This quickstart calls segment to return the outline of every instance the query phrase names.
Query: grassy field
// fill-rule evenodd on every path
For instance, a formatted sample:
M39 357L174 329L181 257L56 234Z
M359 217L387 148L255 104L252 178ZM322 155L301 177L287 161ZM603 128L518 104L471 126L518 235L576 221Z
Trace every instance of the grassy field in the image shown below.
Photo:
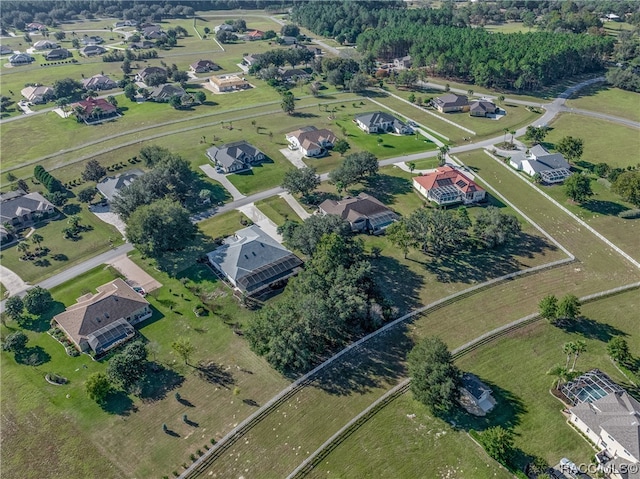
M255 203L256 207L278 226L284 224L286 220L301 222L300 218L283 198L275 196Z
M506 23L486 25L484 26L485 30L489 31L493 33L524 33L532 31L532 29L523 25L523 23L519 22L506 22Z
M581 160L595 164L602 162L606 163L613 167L619 167L636 166L640 161L638 154L640 150L640 136L636 129L607 121L578 115L565 113L558 116L550 125L551 129L544 142L553 144L559 141L564 136L578 137L584 139L584 152Z
M640 94L611 87L604 84L597 84L578 91L566 104L571 107L595 111L611 115L623 117L640 123L640 110L638 106L640 103Z
M556 364L561 364L565 357L561 349L565 342L583 339L587 342L587 352L580 357L576 367L583 371L596 367L605 371L618 381L625 382L606 356L606 339L615 331L625 335L633 351L640 347L640 336L636 335L635 324L640 316L632 317L627 313L638 306L637 290L583 306L584 320L571 332L540 322L470 353L458 361L458 366L477 375L492 388L498 403L496 409L485 419L476 419L464 414L457 418L461 429L452 429L448 423L432 418L427 409L408 394L392 402L331 452L308 477L419 477L428 472L430 477L449 477L445 473L454 470L455 477L475 478L498 477L504 473L469 440L463 430L467 428L483 429L490 425L501 424L514 427L517 447L530 456L540 456L552 466L562 457L568 457L577 463L590 461L593 451L566 422L560 411L562 403L547 393L554 379L545 373Z
M243 222L246 224L249 220L244 214L236 210L233 210L213 217L198 223L198 227L203 234L212 238L223 238L231 235L236 231L244 227Z
M17 245L3 250L0 256L3 265L15 272L26 282L36 283L59 272L122 243L122 235L112 226L100 220L84 206L74 203L68 203L62 210L60 217L36 228L36 232L44 238L40 246L49 250L48 254L34 260L23 261L19 258L23 255L17 251ZM67 218L71 214L77 214L80 218L80 225L91 229L80 232L77 240L64 239L62 231L68 227ZM30 229L25 229L21 234L27 234ZM31 245L31 251L35 252L35 245Z

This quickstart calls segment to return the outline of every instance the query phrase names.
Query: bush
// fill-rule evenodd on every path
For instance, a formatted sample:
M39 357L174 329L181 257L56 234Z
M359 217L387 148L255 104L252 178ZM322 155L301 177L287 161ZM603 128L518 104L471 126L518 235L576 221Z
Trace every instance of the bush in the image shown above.
M636 219L640 218L640 209L630 209L622 212L618 214L618 217L625 219Z

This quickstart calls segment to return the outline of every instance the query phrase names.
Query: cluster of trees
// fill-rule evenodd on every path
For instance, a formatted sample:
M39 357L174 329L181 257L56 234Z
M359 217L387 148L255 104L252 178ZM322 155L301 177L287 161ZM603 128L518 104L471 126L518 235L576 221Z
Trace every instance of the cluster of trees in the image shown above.
M46 171L44 167L40 165L34 166L34 175L35 179L45 186L49 192L63 192L65 189L61 182Z
M579 317L580 313L580 301L575 295L567 294L558 301L558 298L554 295L551 294L544 297L539 303L539 315L548 320L553 324L566 320L573 320Z
M68 104L69 103L74 100L79 99L83 91L83 87L81 82L70 78L67 78L54 81L52 88L56 99L66 99Z
M640 92L640 42L638 41L639 27L632 31L620 31L618 37L618 42L615 47L613 57L617 66L609 69L606 75L607 82L615 86L627 90L636 92Z
M224 44L231 43L235 42L238 38L237 35L232 32L225 30L222 29L217 32L216 33L216 40L221 43Z
M306 371L319 361L354 339L379 327L384 319L381 308L377 303L370 265L363 251L363 244L344 232L348 228L347 224L341 228L344 234L332 233L314 237L315 248L305 248L312 254L304 269L297 277L290 280L280 300L265 307L249 321L246 336L252 349L263 357L276 369L284 373L293 373ZM308 221L296 228L301 231L307 229Z
M336 186L339 194L350 186L361 182L373 176L377 175L378 171L378 160L371 152L358 152L346 156L341 164L334 170L329 173L329 181Z
M279 49L269 50L259 55L255 63L251 67L249 71L251 73L257 73L270 66L279 67L289 64L293 67L299 64L306 64L310 62L314 59L314 53L307 49Z
M81 175L82 179L86 181L92 181L97 182L101 180L106 174L107 170L97 160L93 159L88 161Z
M622 172L617 176L612 185L612 191L621 196L625 200L640 208L640 170L632 170L623 172Z
M282 236L287 245L291 248L301 252L307 256L311 256L315 251L318 243L323 236L327 235L336 234L343 237L347 237L351 232L350 225L340 217L336 215L312 215L302 224L289 220L279 227L278 231Z
M134 52L130 50L113 50L113 49L101 56L104 63L105 62L117 62L127 60L140 60L140 61L148 59L157 58L159 53L153 49L144 51Z
M578 203L582 203L588 200L593 194L591 187L591 180L587 175L581 174L573 174L564 181L564 187L565 193L569 198Z
M13 296L7 299L5 305L5 313L13 320L19 323L26 319L24 315L25 310L29 314L38 316L46 312L53 305L53 300L49 291L39 286L37 286L27 291L23 299L18 296Z
M321 184L320 177L316 172L316 169L311 167L299 168L291 169L286 171L282 181L281 186L291 194L300 194L303 198L308 199L309 195Z

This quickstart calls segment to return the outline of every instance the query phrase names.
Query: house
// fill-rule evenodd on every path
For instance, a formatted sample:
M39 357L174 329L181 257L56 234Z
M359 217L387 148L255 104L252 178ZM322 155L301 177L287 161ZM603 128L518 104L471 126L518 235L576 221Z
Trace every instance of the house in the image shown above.
M259 54L251 54L243 56L243 58L242 63L250 67L257 63L260 59L261 55Z
M608 21L614 21L619 22L621 19L621 17L615 14L611 13L605 15L605 19Z
M245 36L247 40L252 41L258 40L262 40L264 36L264 32L263 32L259 30L255 30L250 32Z
M60 60L65 59L72 56L71 52L68 50L64 48L57 48L52 50L45 55L45 59L48 61Z
M211 161L224 170L225 173L230 173L250 169L252 165L257 164L265 160L265 154L245 140L226 144L219 147L211 147L205 152Z
M214 92L228 92L242 90L247 89L252 87L244 78L241 78L236 75L224 75L222 76L213 76L209 78L209 83L212 88Z
M55 214L55 206L37 192L27 193L21 189L0 195L0 225L10 224L16 230L22 229L51 215Z
M145 39L152 40L161 38L166 37L166 32L164 32L161 26L157 25L149 25L144 27L140 30Z
M168 102L172 96L177 96L181 97L186 94L185 90L179 86L170 84L163 84L152 89L150 93L148 98L153 101L160 102Z
M368 133L378 133L393 132L399 134L413 134L413 129L396 118L392 115L385 112L374 112L356 116L355 121L360 129Z
M23 53L17 52L19 53L14 54L9 57L9 61L11 65L18 65L27 64L32 62L36 59L30 55Z
M122 21L118 21L113 25L117 28L126 27L136 27L139 23L135 20L126 20Z
M0 55L6 55L13 54L13 50L9 47L6 45L0 45Z
M134 290L123 280L119 278L97 288L97 294L89 293L77 299L77 303L69 307L52 319L52 326L60 328L70 340L83 352L91 351L99 356L132 338L136 334L133 326L151 317L152 311L147 300Z
M36 104L41 104L53 99L55 95L53 89L49 87L45 86L30 86L21 90L21 95L25 98L30 102Z
M319 211L325 215L336 215L349 222L351 226L352 231L380 234L390 225L398 219L398 215L374 197L361 192L357 197L347 198L337 201L329 199L322 202L319 206Z
M151 41L147 40L141 40L143 41L135 42L129 44L129 47L133 49L149 49L155 47L155 43Z
M458 203L470 204L484 201L486 196L486 191L458 170L447 165L436 169L436 170L423 176L418 176L413 178L413 185L415 189L427 199L435 202L440 205L448 205Z
M509 162L512 167L518 170L522 171L531 176L538 174L543 182L549 184L558 183L562 182L572 174L570 170L570 165L566 160L563 155L559 153L551 154L545 148L540 145L536 145L525 152L519 152L510 157Z
M567 386L575 390L576 384L579 389L574 401L575 405L569 409L570 423L590 439L600 451L596 456L597 460L612 472L609 477L629 479L640 477L640 411L640 403L612 381L603 373L597 370L593 370L563 386L563 392ZM609 388L609 382L614 386Z
M47 50L54 49L58 48L58 44L55 42L45 39L46 40L41 40L34 43L33 46L36 50Z
M410 55L409 55L402 57L393 59L393 64L396 69L406 69L411 68L412 64L412 60Z
M139 177L143 175L142 171L138 169L133 169L119 175L102 179L96 186L101 195L109 202L113 201L116 196L118 196L120 191L127 186L128 186Z
M454 112L464 112L469 111L469 104L467 96L463 95L458 95L453 93L449 93L444 95L433 100L433 104L439 111L443 113Z
M297 38L292 36L283 36L281 37L280 38L280 43L281 43L285 45L292 45L297 44Z
M461 378L462 386L460 390L460 402L466 410L472 414L479 416L484 416L495 407L496 402L492 395L492 390L487 386L476 376L470 373L464 373Z
M117 108L106 100L101 98L87 98L87 99L71 105L72 109L80 119L85 121L91 119L108 117L117 114Z
M291 46L291 49L305 49L310 51L315 55L313 56L318 56L322 55L322 50L314 45L304 45L297 43L296 43Z
M226 24L217 25L214 29L214 33L216 33L220 31L235 32L236 30L232 25L224 23Z
M216 71L221 69L221 67L213 62L209 60L198 60L198 61L190 65L190 70L195 73L203 73L211 71Z
M336 142L337 138L329 129L318 129L314 126L307 126L287 134L285 136L289 144L289 149L294 150L300 150L304 156L311 157L318 157L323 155L328 148L332 148Z
M279 69L279 77L281 81L289 83L294 83L300 80L308 80L312 77L309 73L301 69L291 68L293 69Z
M44 31L48 29L47 28L44 24L37 22L33 22L31 23L27 23L25 27L28 32L40 31Z
M135 76L135 80L143 82L151 75L161 75L167 78L167 71L161 67L151 66L143 69Z
M234 236L229 237L224 240L224 244L207 255L211 265L230 282L235 289L245 295L251 296L264 291L298 273L301 269L302 261L296 256L268 235L256 224L236 232Z
M118 84L107 76L101 74L97 74L93 76L82 81L82 85L85 90L108 90L112 89L117 88Z
M101 55L102 54L106 53L107 49L103 47L98 45L88 45L80 49L80 53L85 56Z
M84 35L80 42L84 45L95 45L99 44L104 43L104 39L102 37L98 36L90 36Z
M469 108L469 112L470 116L481 117L485 117L488 115L492 115L498 112L499 108L492 102L487 100L477 100L470 103Z

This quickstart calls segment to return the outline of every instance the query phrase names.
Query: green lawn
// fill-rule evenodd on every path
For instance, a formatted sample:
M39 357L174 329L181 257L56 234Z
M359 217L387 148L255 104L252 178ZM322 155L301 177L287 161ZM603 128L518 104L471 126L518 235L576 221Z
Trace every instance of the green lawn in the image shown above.
M23 280L34 284L59 272L122 243L121 234L112 226L100 220L83 205L77 214L80 216L80 224L92 229L81 232L77 240L64 239L62 230L68 227L67 220L67 215L61 214L59 218L36 228L36 232L44 238L41 247L50 249L48 254L37 259L28 261L19 260L22 254L18 252L15 245L2 251L1 257L3 265L17 273ZM63 211L74 211L80 206L76 203L69 203ZM35 251L35 245L31 245L31 251ZM22 231L23 236L29 229Z
M495 33L524 33L532 31L532 29L523 25L523 23L519 22L506 22L506 23L486 25L483 27L488 31Z
M624 117L640 123L640 94L616 88L603 84L597 84L581 90L569 100L567 101L567 105L573 108L585 109L616 116Z
M426 158L428 159L418 160L413 162L416 170L423 170L437 168L438 166L438 159L436 158Z
M0 283L0 296L1 298L5 298L5 297L8 293L8 291L4 285L5 284Z
M217 215L212 218L199 222L198 227L203 234L212 238L223 238L231 235L236 231L243 228L249 220L244 214L236 210L235 210Z
M256 207L277 225L279 226L285 223L286 220L300 222L302 221L298 215L294 211L284 199L278 196L272 197L255 203Z

